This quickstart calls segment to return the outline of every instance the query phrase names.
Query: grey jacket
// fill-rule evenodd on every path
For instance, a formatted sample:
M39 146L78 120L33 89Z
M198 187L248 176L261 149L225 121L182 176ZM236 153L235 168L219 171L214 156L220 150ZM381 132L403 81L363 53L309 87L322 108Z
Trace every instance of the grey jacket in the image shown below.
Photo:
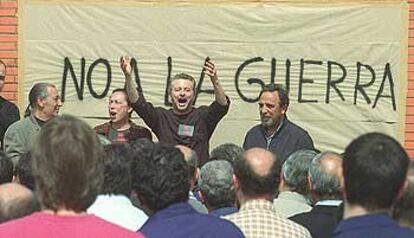
M16 165L19 159L25 152L29 150L35 137L39 132L41 128L32 114L22 120L16 122L9 126L5 134L4 139L4 151L12 160L14 165Z

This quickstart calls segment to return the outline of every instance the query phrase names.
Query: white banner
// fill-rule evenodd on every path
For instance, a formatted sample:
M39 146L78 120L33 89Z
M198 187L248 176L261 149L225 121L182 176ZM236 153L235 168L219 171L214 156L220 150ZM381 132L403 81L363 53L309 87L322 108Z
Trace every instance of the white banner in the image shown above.
M290 106L287 114L289 119L307 130L320 150L330 149L341 152L350 140L363 133L373 131L383 132L403 140L405 117L407 6L404 2L387 4L339 3L332 4L228 3L213 4L192 2L170 3L142 3L131 1L121 4L116 1L93 2L89 1L51 1L43 2L26 0L20 2L21 15L20 30L20 57L21 107L27 106L27 95L32 85L37 82L49 82L56 85L64 100L63 113L81 116L93 126L107 120L107 103L110 92L114 89L123 86L123 76L119 67L119 56L127 54L134 58L136 63L135 78L142 88L147 99L156 105L168 107L167 81L177 73L184 72L191 74L197 79L199 92L195 106L211 103L214 98L209 78L202 75L202 67L207 56L218 66L219 79L232 102L229 113L218 126L212 139L211 147L226 142L241 144L248 129L259 122L257 99L262 85L273 82L286 84L290 91ZM139 124L146 125L136 118Z

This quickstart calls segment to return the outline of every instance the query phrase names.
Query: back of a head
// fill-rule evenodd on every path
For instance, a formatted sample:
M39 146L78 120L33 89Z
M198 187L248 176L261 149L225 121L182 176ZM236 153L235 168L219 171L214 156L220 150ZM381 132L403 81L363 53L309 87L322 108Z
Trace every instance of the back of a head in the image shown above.
M215 160L207 162L201 169L198 183L200 190L204 196L207 201L207 205L215 209L225 207L229 207L234 206L235 202L235 191L233 181L233 173L234 173L232 165L228 161L222 160Z
M35 180L33 175L32 166L32 155L31 151L26 151L28 152L24 153L17 163L15 171L15 175L19 183L33 191L35 188Z
M176 145L175 147L179 149L183 155L186 162L189 168L189 174L191 178L195 178L193 177L196 176L196 172L199 164L198 163L198 156L196 152L190 148L186 146L182 145Z
M104 147L105 154L103 159L104 163L104 183L103 187L102 194L109 194L122 195L129 196L131 191L131 182L130 167L132 155L131 149L125 144L111 144Z
M215 148L211 151L210 158L213 159L221 160L225 160L229 162L233 165L234 161L242 159L244 151L241 147L235 144L231 143L227 143L220 145Z
M62 207L77 212L85 211L95 200L102 187L103 181L103 164L101 160L103 151L96 134L86 123L72 116L66 115L54 118L44 125L33 145L32 150L32 166L36 184L36 194L43 208L55 211Z
M280 180L280 164L277 160L276 155L264 149L258 148L253 148L246 151L244 155L243 159L236 161L234 165L234 172L240 184L241 190L244 195L252 197L260 196L265 195L269 195L273 196L276 194L277 190Z
M132 190L142 199L143 205L147 207L152 212L156 212L172 204L180 202L187 202L190 188L190 179L187 162L185 162L184 157L180 150L172 146L160 144L155 144L155 145L140 150L140 153L135 153L133 160L131 173L133 186Z
M338 153L328 151L319 154L314 157L311 164L309 168L309 175L311 182L312 188L311 186L312 193L318 195L319 199L341 199L341 189L340 182L342 174L342 159Z
M34 197L33 193L25 187L16 183L9 183L0 185L0 223L19 218L30 214L34 212L39 210L39 205Z
M4 152L0 151L0 184L8 183L12 181L13 177L13 164L11 160Z
M284 182L291 190L299 193L305 195L308 193L308 171L313 158L313 157L317 155L316 151L310 150L298 150L290 155L282 165L282 173Z
M345 183L346 199L349 204L354 205L359 205L368 210L389 209L392 205L405 181L409 159L407 154L401 145L394 139L384 134L378 133L368 133L357 138L350 143L345 150L343 164L343 171Z

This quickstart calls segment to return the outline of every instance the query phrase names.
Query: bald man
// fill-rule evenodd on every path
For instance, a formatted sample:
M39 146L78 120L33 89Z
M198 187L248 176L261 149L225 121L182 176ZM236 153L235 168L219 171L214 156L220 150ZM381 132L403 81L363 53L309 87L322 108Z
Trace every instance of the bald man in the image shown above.
M311 195L313 201L315 205L311 211L299 214L292 217L290 219L306 227L311 233L313 237L324 238L333 237L333 231L340 220L342 220L343 213L342 188L343 190L342 159L339 154L327 151L316 155L312 160L309 170L309 180Z
M34 212L39 210L39 206L31 190L17 183L7 183L0 186L0 223L1 223L18 218L28 215Z
M3 97L1 95L0 97L0 140L1 148L4 148L3 143L4 134L9 126L20 119L19 110L17 106ZM0 59L0 92L2 92L5 85L6 75L6 64L2 61Z
M235 161L234 168L234 184L237 198L241 206L239 212L223 217L231 221L239 227L247 238L259 237L264 238L271 238L275 237L286 238L311 238L310 234L304 227L278 215L274 207L272 202L277 190L280 180L280 164L275 155L265 149L259 148L253 148L246 151L242 159Z

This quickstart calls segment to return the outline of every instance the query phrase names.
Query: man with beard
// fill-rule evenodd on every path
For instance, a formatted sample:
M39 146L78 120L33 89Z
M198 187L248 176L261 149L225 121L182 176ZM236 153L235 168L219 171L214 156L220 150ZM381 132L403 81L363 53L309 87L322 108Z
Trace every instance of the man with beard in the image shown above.
M130 120L130 116L132 112L131 104L126 93L124 89L114 89L109 99L108 108L109 115L110 121L100 125L96 126L94 129L97 133L104 136L113 143L128 143L131 141L136 140L140 138L146 138L152 141L152 136L150 131L143 127L139 126L135 124Z
M172 109L167 109L159 107L155 107L150 103L146 101L141 91L139 91L131 77L131 71L130 58L126 56L121 58L120 65L125 77L125 87L133 108L138 114L157 136L160 142L171 144L179 144L187 146L195 151L199 157L199 162L198 167L200 167L208 160L209 142L211 136L218 123L228 111L230 102L218 80L216 68L212 62L208 60L204 68L206 73L210 78L214 88L215 97L215 101L208 106L193 107L196 93L195 88L196 84L193 77L185 73L177 74L171 81L169 87L169 93L172 104Z
M283 163L290 154L298 150L305 149L314 150L313 141L307 132L297 125L288 120L286 114L289 104L288 92L283 85L271 83L265 86L260 93L259 98L259 109L261 124L255 126L248 131L243 144L243 148L246 150L255 147L265 148L275 153L281 161Z

